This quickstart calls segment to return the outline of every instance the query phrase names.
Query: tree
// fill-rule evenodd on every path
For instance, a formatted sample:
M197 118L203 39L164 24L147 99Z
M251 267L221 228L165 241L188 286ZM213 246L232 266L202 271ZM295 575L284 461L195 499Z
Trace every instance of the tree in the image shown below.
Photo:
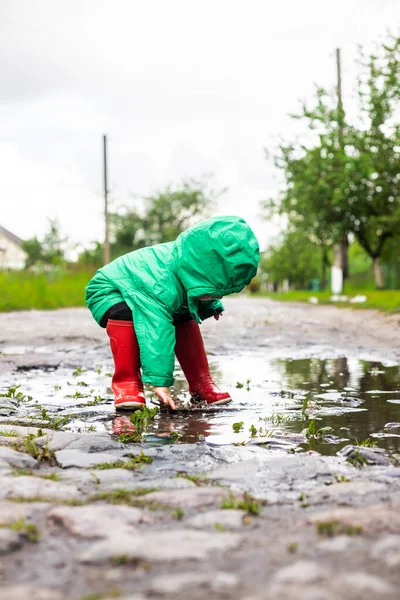
M209 187L207 183L192 180L183 182L175 187L169 186L150 196L144 198L144 206L141 212L138 208L124 208L117 213L113 214L111 218L112 226L112 253L114 257L141 247L175 240L178 235L195 222L208 216L215 205L216 200L222 192L217 192Z
M310 109L304 105L298 118L305 122L307 131L306 142L282 143L275 161L277 166L283 170L286 184L277 202L264 203L268 210L287 214L291 223L309 234L311 240L326 250L352 232L374 262L375 279L377 287L382 287L383 281L378 261L388 240L400 233L400 128L396 120L400 90L399 62L400 58L400 39L391 39L391 43L384 46L377 55L370 56L368 64L360 60L358 83L359 112L351 123L337 103L334 95L318 88L314 107Z
M300 289L311 286L312 279L319 278L322 255L321 249L311 242L306 232L293 229L285 232L279 243L269 248L264 254L261 261L261 269L266 272L270 281L277 285L287 280L291 286Z
M49 226L48 230L41 241L36 237L23 242L23 248L28 255L25 266L28 267L41 264L50 265L54 265L61 264L65 259L64 255L65 253L67 238L61 234L60 225L57 219L49 219Z

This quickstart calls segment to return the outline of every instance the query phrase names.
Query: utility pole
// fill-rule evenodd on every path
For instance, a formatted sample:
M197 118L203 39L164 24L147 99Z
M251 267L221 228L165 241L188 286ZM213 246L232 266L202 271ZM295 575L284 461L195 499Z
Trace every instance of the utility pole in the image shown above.
M331 278L331 289L334 294L340 294L343 290L343 282L348 273L347 258L347 251L348 243L347 236L343 236L334 247L334 263L332 267ZM340 48L336 48L336 55L337 83L337 97L338 119L338 140L340 149L344 152L343 134L344 114L342 96L341 63L341 57Z
M111 260L110 244L109 233L109 224L108 201L108 195L107 172L107 136L103 134L103 163L104 185L104 210L105 228L104 251L104 264L108 264Z

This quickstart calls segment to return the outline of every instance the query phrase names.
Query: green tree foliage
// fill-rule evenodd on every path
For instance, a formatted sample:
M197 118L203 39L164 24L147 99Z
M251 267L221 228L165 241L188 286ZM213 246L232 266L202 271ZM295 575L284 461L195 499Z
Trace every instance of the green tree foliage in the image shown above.
M49 265L61 265L65 260L65 254L67 238L61 234L60 224L57 219L49 219L49 226L47 231L41 241L36 237L23 242L23 248L28 255L25 266L27 268L32 266Z
M299 289L303 289L307 287L311 287L312 280L320 277L323 258L323 253L321 249L309 240L308 234L300 230L287 231L276 245L270 247L263 255L261 262L261 270L268 274L268 279L277 285L287 280L292 287Z
M112 215L112 253L114 257L145 246L171 241L192 224L208 216L215 205L217 198L221 192L217 193L209 187L207 183L192 180L183 182L175 187L169 186L144 199L142 209L125 207L120 211Z
M286 185L277 201L264 203L268 216L272 211L288 215L289 222L309 235L309 239L321 247L325 253L332 245L352 233L374 262L375 279L377 287L382 287L382 277L379 265L379 259L389 239L400 237L400 131L398 110L400 95L400 39L390 38L389 42L367 61L361 56L357 83L358 101L358 111L351 120L338 105L335 95L318 88L314 105L311 109L304 105L300 114L294 117L305 123L307 135L301 140L290 144L282 143L275 161L284 174Z

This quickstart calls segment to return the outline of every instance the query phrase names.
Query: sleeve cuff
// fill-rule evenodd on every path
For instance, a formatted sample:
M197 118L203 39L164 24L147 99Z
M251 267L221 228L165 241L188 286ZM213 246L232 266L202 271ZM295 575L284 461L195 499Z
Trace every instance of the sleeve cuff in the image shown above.
M167 377L155 375L146 375L148 376L143 376L143 383L149 384L149 385L157 387L171 387L174 383L174 378L172 377Z

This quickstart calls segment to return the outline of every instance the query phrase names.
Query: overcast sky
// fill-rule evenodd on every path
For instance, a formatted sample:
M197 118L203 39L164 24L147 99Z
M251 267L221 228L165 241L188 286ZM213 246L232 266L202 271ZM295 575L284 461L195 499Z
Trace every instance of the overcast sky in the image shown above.
M259 201L275 192L279 183L273 165L264 159L264 147L274 148L280 134L289 140L294 128L287 114L296 110L299 98L311 98L315 82L328 87L335 84L335 47L342 48L344 98L349 104L357 43L369 49L389 29L398 31L400 20L400 0L172 0L0 0L0 147L1 201L0 223L24 239L45 233L48 217L60 219L62 230L74 241L88 242L102 237L102 133L108 133L110 187L114 201L120 204L132 194L142 196L179 179L214 173L214 186L229 187L220 202L218 214L240 214L254 227L263 247L274 229L258 219Z

